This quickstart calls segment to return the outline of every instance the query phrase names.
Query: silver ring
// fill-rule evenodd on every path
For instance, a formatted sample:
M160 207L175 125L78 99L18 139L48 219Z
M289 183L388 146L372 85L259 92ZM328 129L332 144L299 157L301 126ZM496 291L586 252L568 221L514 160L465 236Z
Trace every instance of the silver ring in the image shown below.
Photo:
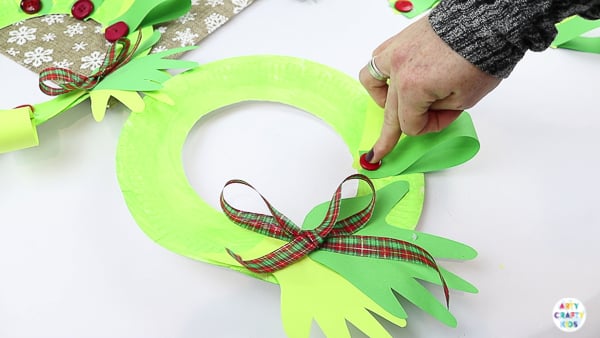
M385 75L377 66L375 63L375 57L372 57L367 66L369 72L371 76L377 80L386 82L389 78L389 76Z

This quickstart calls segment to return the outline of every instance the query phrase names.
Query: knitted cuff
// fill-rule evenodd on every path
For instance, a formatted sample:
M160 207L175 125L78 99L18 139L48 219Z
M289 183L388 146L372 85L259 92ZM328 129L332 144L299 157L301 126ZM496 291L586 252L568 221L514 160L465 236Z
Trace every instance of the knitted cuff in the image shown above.
M429 21L433 29L453 50L483 71L498 78L507 78L510 73L528 49L537 50L542 50L548 47L556 34L556 30L553 24L547 25L537 19L546 11L550 1L535 1L537 6L528 6L529 1L515 1L493 0L489 1L467 0L443 0L430 14Z

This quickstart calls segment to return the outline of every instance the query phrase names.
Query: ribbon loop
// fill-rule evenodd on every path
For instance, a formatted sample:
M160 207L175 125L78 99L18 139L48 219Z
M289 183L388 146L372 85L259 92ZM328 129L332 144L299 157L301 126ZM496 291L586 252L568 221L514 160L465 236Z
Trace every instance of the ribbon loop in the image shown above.
M41 71L39 77L39 89L47 95L54 96L68 93L77 90L91 90L105 77L131 60L140 44L141 40L141 33L138 35L136 43L132 46L130 40L126 38L122 38L110 46L108 50L101 66L92 74L88 76L78 73L66 68L52 67L47 68Z
M433 256L424 249L412 243L393 238L373 236L353 235L366 225L373 213L376 197L375 187L368 177L361 174L356 174L348 177L337 188L331 200L326 214L321 224L313 230L299 230L293 223L271 206L265 198L259 194L271 211L272 216L242 211L234 208L226 202L223 193L221 193L221 205L226 215L235 223L247 229L255 231L264 235L288 241L285 245L261 257L250 260L245 260L227 248L228 253L239 263L251 271L258 273L271 273L284 268L303 258L316 250L321 249L337 253L365 257L402 261L428 266L437 272L443 287L447 306L449 305L449 290L441 272ZM342 185L346 182L355 178L368 184L371 190L372 197L367 206L355 214L338 221L340 210ZM240 180L228 181L225 186L235 183L239 183L254 189L250 184ZM293 228L293 231L286 231Z

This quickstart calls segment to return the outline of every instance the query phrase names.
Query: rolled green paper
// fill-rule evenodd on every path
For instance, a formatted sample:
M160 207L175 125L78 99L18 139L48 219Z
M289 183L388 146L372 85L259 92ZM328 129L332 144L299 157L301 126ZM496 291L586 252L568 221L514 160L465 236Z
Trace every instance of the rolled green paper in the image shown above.
M36 126L34 124L31 118L31 107L20 107L9 110L0 110L0 153L2 153L37 146L39 143Z

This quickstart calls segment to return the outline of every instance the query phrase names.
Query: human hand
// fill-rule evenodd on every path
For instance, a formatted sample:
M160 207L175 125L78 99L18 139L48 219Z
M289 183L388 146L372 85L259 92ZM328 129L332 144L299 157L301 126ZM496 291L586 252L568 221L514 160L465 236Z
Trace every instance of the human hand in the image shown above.
M373 53L377 67L381 72L389 77L389 81L376 80L370 73L367 66L360 69L359 80L379 106L384 107L384 120L380 136L373 148L365 157L371 163L377 163L394 148L402 133L409 135L418 135L442 130L455 120L463 110L473 106L500 83L501 79L492 76L482 71L451 49L433 30L425 16L376 48Z

